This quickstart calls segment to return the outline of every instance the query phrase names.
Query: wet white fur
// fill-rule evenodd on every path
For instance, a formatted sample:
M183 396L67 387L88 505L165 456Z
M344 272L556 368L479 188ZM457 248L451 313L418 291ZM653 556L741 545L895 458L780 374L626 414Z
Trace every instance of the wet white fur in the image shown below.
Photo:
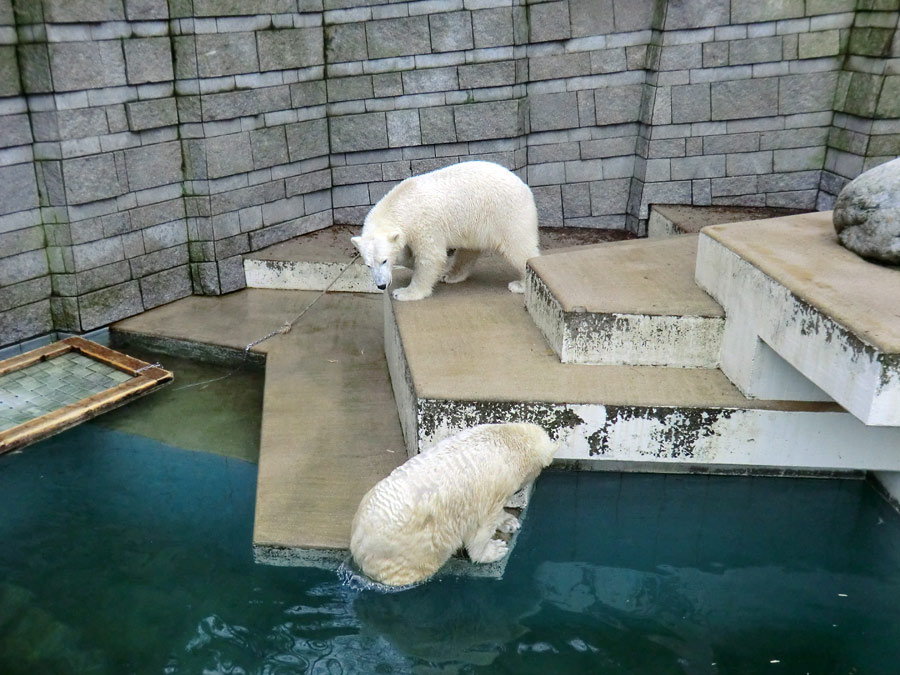
M430 296L435 282L457 283L467 278L481 251L493 251L502 255L522 276L508 285L512 292L524 292L525 262L539 253L537 212L531 189L512 172L497 164L481 161L459 163L402 181L383 197L366 216L361 236L351 238L380 288L391 282L391 270L407 247L414 257L414 273L409 287L393 290L393 296L399 300L417 300ZM453 261L447 265L447 249L457 249Z
M476 426L441 442L410 459L373 487L362 499L352 524L350 548L354 559L363 572L376 581L395 587L425 580L439 570L454 552L464 547L473 562L495 562L507 553L507 543L492 538L496 530L511 532L519 528L519 521L502 509L510 496L549 465L557 448L542 428L532 424L497 424Z

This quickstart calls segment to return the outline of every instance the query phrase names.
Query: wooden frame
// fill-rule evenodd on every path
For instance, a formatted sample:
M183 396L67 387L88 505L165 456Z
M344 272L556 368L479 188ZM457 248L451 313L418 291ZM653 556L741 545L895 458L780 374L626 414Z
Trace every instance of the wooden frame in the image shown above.
M0 432L0 454L17 449L76 425L147 393L173 380L174 373L79 337L71 337L0 362L0 376L23 369L40 362L74 351L132 376L130 380L36 418Z

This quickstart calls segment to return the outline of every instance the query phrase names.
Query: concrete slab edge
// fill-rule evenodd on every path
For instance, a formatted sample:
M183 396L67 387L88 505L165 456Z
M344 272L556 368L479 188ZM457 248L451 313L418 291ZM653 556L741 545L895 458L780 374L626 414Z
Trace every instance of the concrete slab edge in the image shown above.
M662 238L675 236L686 232L676 224L672 220L653 208L651 208L647 224L647 238Z
M529 266L526 275L525 305L533 321L562 362L590 365L626 365L701 368L715 368L719 366L721 344L725 321L722 317L580 312L576 311L566 312L536 271Z
M357 262L350 265L346 262L280 261L275 260L245 259L244 266L247 286L251 288L288 290L305 290L320 291L326 289L334 282L329 291L345 292L381 293L376 287L366 266Z
M270 545L254 544L253 548L254 562L266 565L288 567L311 567L336 571L340 565L346 561L350 551L338 549L305 549Z
M213 364L234 367L245 365L255 368L264 368L266 359L265 354L252 350L246 352L242 349L161 336L122 330L113 327L110 331L110 343L115 349L125 345L133 345L151 351Z
M716 465L667 462L656 461L652 462L643 462L608 460L601 463L589 460L555 460L550 469L556 471L604 471L624 473L649 473L762 477L778 477L863 480L871 473L865 470L841 469L808 469L784 467L728 465L724 464Z
M408 456L410 458L419 452L416 414L415 409L415 386L402 343L393 309L393 300L389 293L384 293L384 346L389 375Z
M525 307L534 323L540 331L548 344L561 359L565 359L564 342L564 313L560 304L551 291L531 265L526 265L525 297Z
M719 366L721 345L725 322L721 317L681 316L659 316L655 315L610 313L604 314L569 312L563 314L563 362L591 365L619 365L652 366L713 369Z
M707 234L701 232L695 276L698 284L726 308L727 317L721 369L747 396L768 397L772 394L764 390L766 373L753 373L758 348L754 346L736 348L736 341L745 342L743 336L752 334L759 337L796 370L868 425L900 427L900 355L884 353L797 296L787 288ZM738 339L729 341L729 332ZM753 381L754 376L759 379L758 386Z
M307 549L260 545L253 545L254 563L273 566L288 567L310 567L337 572L340 567L350 561L350 551L345 549ZM462 576L480 578L502 578L518 537L518 531L509 543L509 552L502 560L487 564L475 564L462 557L453 557L435 574L435 578L446 576ZM520 520L525 517L522 513Z
M830 411L654 407L488 401L461 401L418 399L416 403L418 448L425 448L475 424L524 421L540 424L562 445L555 459L560 463L567 460L596 463L598 469L610 462L655 462L752 467L812 471L900 470L900 454L889 450L900 446L900 429L866 426L847 413Z

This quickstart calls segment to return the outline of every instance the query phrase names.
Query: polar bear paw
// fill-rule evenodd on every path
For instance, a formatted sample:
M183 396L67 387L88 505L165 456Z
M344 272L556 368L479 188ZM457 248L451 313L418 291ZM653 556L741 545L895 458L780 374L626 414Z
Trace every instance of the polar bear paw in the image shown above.
M509 551L507 543L501 540L494 539L490 539L485 545L478 555L474 555L470 554L472 561L478 563L491 563L496 562L504 558Z
M521 294L525 292L524 283L520 280L516 280L508 283L508 289L513 293Z
M504 533L513 533L520 529L521 523L514 515L504 512L497 524L497 530Z
M466 272L454 273L449 272L444 274L439 278L442 283L452 284L459 283L466 280L469 276L469 272L467 270Z
M429 295L420 291L412 290L408 287L404 288L396 289L392 292L392 296L399 301L414 301L423 299Z

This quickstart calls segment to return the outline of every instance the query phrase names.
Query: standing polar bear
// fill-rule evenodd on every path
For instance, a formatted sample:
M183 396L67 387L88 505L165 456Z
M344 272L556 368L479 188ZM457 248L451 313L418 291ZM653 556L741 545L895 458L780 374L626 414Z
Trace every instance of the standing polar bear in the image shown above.
M510 497L551 463L556 447L542 428L532 423L478 425L445 440L413 457L372 488L362 499L352 523L350 548L354 559L363 572L376 581L393 586L402 586L425 580L439 570L454 552L465 547L472 562L489 563L502 559L508 549L506 542L492 538L496 531L513 532L519 528L520 522L503 508Z
M352 239L380 290L391 284L391 267L404 261L409 252L414 257L414 272L409 286L392 291L397 300L418 300L430 296L435 282L456 283L465 280L482 250L499 252L522 276L507 287L514 293L523 293L526 261L539 254L537 211L531 189L514 174L500 165L483 161L470 161L456 164L402 181L383 197L366 216L361 236ZM456 253L448 266L447 249L455 249Z

